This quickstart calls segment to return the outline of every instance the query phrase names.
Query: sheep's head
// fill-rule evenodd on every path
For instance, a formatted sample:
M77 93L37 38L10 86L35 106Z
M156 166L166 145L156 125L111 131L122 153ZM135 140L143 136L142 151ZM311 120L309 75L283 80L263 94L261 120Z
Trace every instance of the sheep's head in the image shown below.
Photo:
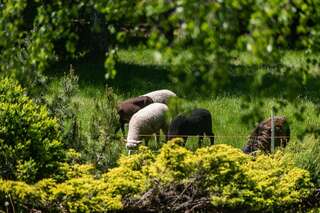
M122 104L121 107L118 108L117 111L119 115L121 120L126 123L129 123L130 120L133 115L134 114L141 109L140 107L133 104L128 103L126 104Z
M124 139L126 143L126 148L129 149L136 149L139 145L140 144L142 143L142 140L128 140Z

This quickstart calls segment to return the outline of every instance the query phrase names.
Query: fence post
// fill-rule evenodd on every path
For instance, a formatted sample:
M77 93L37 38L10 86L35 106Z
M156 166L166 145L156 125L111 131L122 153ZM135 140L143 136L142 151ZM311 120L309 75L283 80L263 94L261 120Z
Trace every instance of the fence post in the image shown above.
M273 153L275 148L275 132L274 117L274 108L272 105L271 116L271 153Z

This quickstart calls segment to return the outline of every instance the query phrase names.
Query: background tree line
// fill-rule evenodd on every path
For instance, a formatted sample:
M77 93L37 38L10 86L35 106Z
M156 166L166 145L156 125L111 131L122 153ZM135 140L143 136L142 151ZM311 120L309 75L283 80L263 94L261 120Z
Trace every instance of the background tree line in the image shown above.
M220 1L206 0L201 1L185 0L165 0L107 1L80 0L71 2L65 1L20 1L1 1L0 26L1 72L17 76L24 85L34 85L41 84L44 80L43 72L52 64L73 60L87 60L91 57L106 57L105 64L108 79L112 79L117 73L115 67L117 59L116 54L117 47L142 45L156 49L155 56L158 60L166 61L170 66L170 71L171 80L176 83L183 82L182 86L188 87L193 86L196 81L204 91L209 90L217 93L220 84L227 84L230 77L227 71L232 69L232 50L245 51L261 59L253 62L258 64L270 62L274 64L280 63L281 55L280 48L303 49L316 52L319 48L319 2L314 0L272 0L268 1L250 0L237 1L233 0Z

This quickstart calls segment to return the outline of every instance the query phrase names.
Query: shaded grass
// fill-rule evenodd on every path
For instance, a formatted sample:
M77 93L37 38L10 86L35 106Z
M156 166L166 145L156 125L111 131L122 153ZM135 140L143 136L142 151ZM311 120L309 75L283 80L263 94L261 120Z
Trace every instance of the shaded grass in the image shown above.
M149 92L149 91L167 88L168 89L174 90L174 85L170 84L168 77L168 71L160 66L156 65L143 65L131 64L119 63L117 67L119 71L118 75L116 77L110 84L117 92L127 97L141 95Z
M318 94L320 75L320 64L311 65L307 72L312 74L305 80L301 68L306 67L307 63L307 58L317 58L318 55L307 55L303 52L299 51L284 51L281 63L274 64L252 63L257 61L246 53L236 53L228 70L225 71L229 81L222 85L219 89L221 95L234 95L241 96L250 94L250 96L259 98L264 97L271 98L294 97L308 97L315 102L320 102ZM59 79L69 68L71 63L79 78L79 82L80 86L83 91L87 90L92 92L84 92L91 97L103 90L106 84L112 87L119 94L125 98L144 94L150 91L164 88L171 89L181 96L189 98L206 98L210 91L205 95L197 92L200 85L196 85L188 91L184 90L170 81L170 68L166 65L156 61L153 50L137 49L119 50L118 55L119 60L116 67L118 72L115 79L105 81L104 57L88 61L84 60L72 62L54 67L48 74L52 79ZM259 82L260 87L252 87L252 82ZM288 73L286 69L290 70Z
M124 98L141 95L150 92L148 91L166 88L174 90L175 85L169 82L169 70L164 66L158 63L154 59L152 50L134 49L136 50L120 50L118 53L119 60L116 66L118 72L115 79L106 81L105 76L106 72L104 66L104 62L105 58L99 58L89 61L76 61L65 64L61 64L57 65L47 72L51 83L50 87L50 91L54 92L55 88L64 74L69 72L70 66L74 69L79 78L79 86L81 90L81 95L92 97L100 96L106 85L111 86L117 94Z

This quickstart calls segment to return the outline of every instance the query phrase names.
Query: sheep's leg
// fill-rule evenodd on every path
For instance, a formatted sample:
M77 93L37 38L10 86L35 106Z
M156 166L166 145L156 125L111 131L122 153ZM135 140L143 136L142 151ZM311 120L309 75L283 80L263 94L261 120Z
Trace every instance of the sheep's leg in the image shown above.
M211 145L214 145L215 140L214 137L214 133L212 132L208 134L205 134L209 137Z
M125 123L121 120L119 121L120 125L121 126L119 126L115 129L115 133L116 135L120 128L124 137L125 135L125 127L124 129Z
M163 133L165 136L165 141L168 141L168 128L166 124L164 125L163 125L162 129L161 129ZM159 132L160 134L160 131Z
M160 130L156 132L156 139L157 145L159 143L160 139Z
M184 137L183 138L183 143L184 141L183 146L186 146L186 144L188 137L186 136Z
M198 138L198 142L199 148L202 147L202 142L204 137L204 133L203 135L199 135Z
M214 134L211 129L208 129L205 133L206 136L209 137L211 145L214 145L214 139L215 141L214 136Z
M123 123L121 123L121 130L124 137L125 135L125 127L124 129L125 124Z
M118 134L117 133L121 127L122 123L120 119L119 122L119 127L118 124L115 130L114 134Z
M116 127L114 134L116 135L120 128L120 126L118 127Z
M144 139L145 141L145 145L148 146L149 137L145 137Z

